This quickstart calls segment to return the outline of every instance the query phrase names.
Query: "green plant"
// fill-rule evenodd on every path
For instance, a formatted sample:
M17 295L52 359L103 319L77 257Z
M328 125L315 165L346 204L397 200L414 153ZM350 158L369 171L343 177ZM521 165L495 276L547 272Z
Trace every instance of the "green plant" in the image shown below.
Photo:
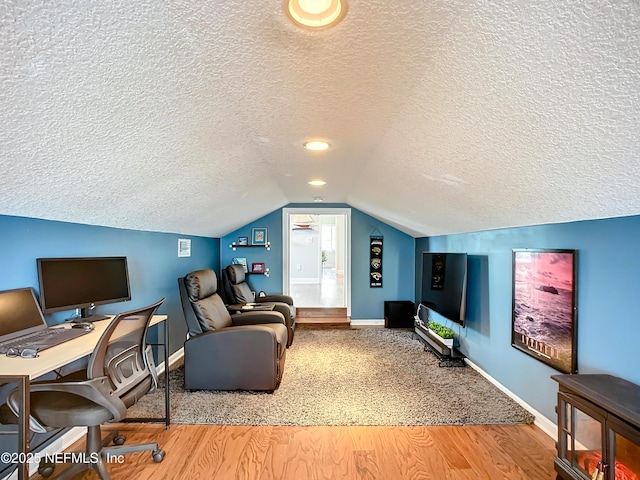
M454 331L447 327L436 322L432 321L428 323L428 328L433 331L442 338L447 339L453 339L455 336Z
M322 250L321 253L322 257L321 259L323 264L326 263L327 259L327 254L325 250Z

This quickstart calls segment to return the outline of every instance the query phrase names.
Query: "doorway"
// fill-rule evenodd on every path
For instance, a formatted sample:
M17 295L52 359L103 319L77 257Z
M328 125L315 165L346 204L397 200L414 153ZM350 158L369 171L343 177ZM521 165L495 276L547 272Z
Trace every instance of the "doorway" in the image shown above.
M283 291L295 298L296 307L311 308L346 308L347 317L350 313L350 208L284 208L283 213Z

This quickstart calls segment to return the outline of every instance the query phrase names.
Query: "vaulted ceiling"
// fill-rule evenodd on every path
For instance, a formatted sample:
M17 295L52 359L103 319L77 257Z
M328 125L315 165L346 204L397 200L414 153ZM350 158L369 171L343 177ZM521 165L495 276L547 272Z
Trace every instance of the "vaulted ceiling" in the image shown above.
M138 0L0 0L0 213L117 227L218 237L291 202L310 202L319 195L327 202L347 203L416 236L456 233L515 226L640 214L640 9L637 1L559 2L437 0L429 1L349 0L348 16L333 29L316 32L295 27L284 13L281 0ZM332 147L322 154L305 151L301 143L312 138L326 139ZM306 183L317 177L328 185L314 188Z

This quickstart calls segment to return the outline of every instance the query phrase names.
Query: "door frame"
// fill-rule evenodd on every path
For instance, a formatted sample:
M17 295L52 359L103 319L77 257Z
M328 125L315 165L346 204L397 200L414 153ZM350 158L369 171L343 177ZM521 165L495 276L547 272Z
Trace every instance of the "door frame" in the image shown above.
M283 228L282 235L282 254L283 262L282 269L283 287L282 291L286 294L290 294L290 216L303 214L316 215L345 215L345 243L344 247L345 255L345 260L344 285L345 293L344 297L347 310L347 316L351 316L351 208L329 208L298 207L294 208L282 208L282 224Z

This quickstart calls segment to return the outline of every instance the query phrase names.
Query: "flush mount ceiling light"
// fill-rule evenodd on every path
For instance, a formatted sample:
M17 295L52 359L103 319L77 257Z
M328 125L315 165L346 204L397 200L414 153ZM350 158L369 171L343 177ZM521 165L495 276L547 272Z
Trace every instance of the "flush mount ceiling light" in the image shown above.
M326 185L326 181L320 180L312 180L308 182L309 185L316 186L321 186Z
M313 151L323 151L328 149L329 148L329 144L325 141L308 141L303 143L303 147L308 150Z
M284 0L283 5L286 13L295 24L304 28L315 30L330 28L337 24L343 19L347 12L347 5L346 0Z

